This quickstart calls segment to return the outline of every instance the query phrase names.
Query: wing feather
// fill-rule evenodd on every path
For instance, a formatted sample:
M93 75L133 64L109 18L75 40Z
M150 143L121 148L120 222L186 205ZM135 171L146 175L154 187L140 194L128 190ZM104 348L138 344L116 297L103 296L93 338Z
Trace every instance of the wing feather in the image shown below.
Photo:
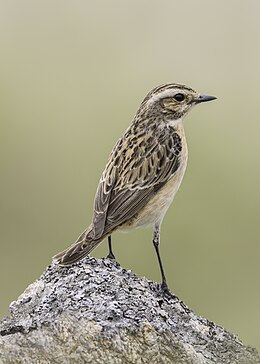
M174 128L165 128L155 136L152 131L145 133L136 131L132 133L128 130L118 142L112 152L110 158L101 178L96 194L94 207L93 228L95 239L107 234L115 228L130 219L141 210L154 195L176 172L180 163L180 154L182 146L182 140Z

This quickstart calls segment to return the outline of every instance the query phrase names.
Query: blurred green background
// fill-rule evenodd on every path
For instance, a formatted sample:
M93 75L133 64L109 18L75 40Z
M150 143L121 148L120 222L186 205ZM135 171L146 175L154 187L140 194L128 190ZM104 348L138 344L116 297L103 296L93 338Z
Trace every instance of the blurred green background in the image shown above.
M129 124L143 98L151 88L165 82L181 82L201 92L218 96L217 101L199 106L190 113L185 122L190 155L187 172L180 190L163 223L161 251L170 288L197 313L212 320L238 335L244 342L260 349L260 263L259 224L260 196L259 145L260 123L259 101L260 63L260 1L252 0L241 2L235 0L223 1L193 0L177 1L133 0L129 1L3 0L0 6L0 39L1 43L0 84L1 157L0 219L1 223L0 290L0 315L8 314L8 304L42 273L54 254L68 246L91 221L93 200L98 181L112 147ZM151 231L143 229L129 234L117 234L113 237L115 253L122 266L150 279L160 281L159 269L151 241ZM93 253L97 258L106 255L107 248L105 242Z

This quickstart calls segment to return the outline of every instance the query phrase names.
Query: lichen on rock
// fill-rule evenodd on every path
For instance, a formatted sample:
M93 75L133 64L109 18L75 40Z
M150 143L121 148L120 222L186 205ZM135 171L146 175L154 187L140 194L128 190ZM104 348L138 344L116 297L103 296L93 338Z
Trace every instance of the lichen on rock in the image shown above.
M136 363L181 363L253 364L260 363L259 357L255 349L243 345L237 337L214 323L195 315L183 302L173 295L165 295L158 284L143 278L139 278L130 271L126 271L117 263L108 259L98 259L87 257L69 267L62 267L54 263L48 267L41 277L29 286L19 298L10 304L10 317L3 320L0 325L0 362L4 364L9 363Z

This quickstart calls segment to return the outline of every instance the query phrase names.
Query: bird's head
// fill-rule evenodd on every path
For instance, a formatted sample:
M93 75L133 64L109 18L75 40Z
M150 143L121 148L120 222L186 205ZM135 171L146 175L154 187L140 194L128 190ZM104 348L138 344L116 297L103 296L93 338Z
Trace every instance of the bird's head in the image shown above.
M216 99L217 98L213 96L201 95L192 89L184 85L171 83L173 84L167 84L161 85L157 87L150 91L144 100L141 105L141 109L144 110L150 114L164 115L167 120L179 120L183 118L189 111L196 104Z

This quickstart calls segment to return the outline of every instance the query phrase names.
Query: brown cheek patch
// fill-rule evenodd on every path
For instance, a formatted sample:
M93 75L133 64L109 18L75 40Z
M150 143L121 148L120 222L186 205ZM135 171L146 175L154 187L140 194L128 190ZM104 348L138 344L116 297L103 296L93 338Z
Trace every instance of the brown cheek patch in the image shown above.
M166 108L168 110L172 111L176 111L177 107L176 102L171 98L166 98L162 100L162 101L164 108Z

